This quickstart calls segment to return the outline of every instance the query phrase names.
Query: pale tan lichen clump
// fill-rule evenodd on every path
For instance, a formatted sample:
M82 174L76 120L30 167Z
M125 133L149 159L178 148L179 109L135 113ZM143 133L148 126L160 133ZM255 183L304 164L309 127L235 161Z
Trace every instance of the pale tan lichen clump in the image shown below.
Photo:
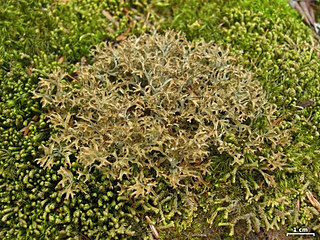
M213 180L235 183L239 179L244 182L245 176L239 177L237 172L254 170L270 186L277 185L269 171L285 166L285 159L277 148L287 144L287 134L270 125L274 120L275 107L269 104L259 83L230 57L227 52L211 42L207 43L205 41L189 42L183 34L170 31L162 35L157 33L130 38L116 45L104 43L97 47L93 54L93 64L89 66L79 66L73 80L62 69L52 73L48 79L41 80L39 90L35 93L37 97L42 97L43 106L50 110L47 116L56 132L52 134L48 147L43 146L45 155L37 161L44 167L52 167L54 163L54 156L59 154L65 158L58 172L61 176L62 193L66 193L67 198L74 195L73 190L77 188L76 179L88 177L92 168L100 169L108 179L120 182L121 190L120 195L137 198L156 195L154 191L160 182L165 183L166 189L178 189L190 195L209 189ZM228 156L231 172L226 172L222 169L217 169L212 154ZM72 162L78 162L82 167L76 172L71 171ZM249 199L252 187L244 184ZM211 176L208 181L203 176Z

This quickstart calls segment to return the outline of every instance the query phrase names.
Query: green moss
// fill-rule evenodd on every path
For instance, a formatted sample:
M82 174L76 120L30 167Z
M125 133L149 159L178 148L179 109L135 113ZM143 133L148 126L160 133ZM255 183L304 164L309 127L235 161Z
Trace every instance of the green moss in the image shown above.
M248 230L256 231L279 227L284 221L292 226L313 222L313 231L319 231L316 208L310 204L305 194L310 189L315 197L320 196L319 183L319 115L318 43L310 37L311 31L302 23L299 15L289 7L286 0L276 1L114 1L104 2L91 0L87 1L27 1L7 1L1 6L0 37L0 154L0 199L1 239L47 238L96 237L102 239L136 235L146 237L151 234L143 221L145 213L151 214L161 237L165 238L161 231L166 232L167 238L176 239L197 238L205 236L215 238L227 235L244 223ZM203 176L203 180L211 184L205 194L199 190L195 204L191 202L185 188L175 194L172 188L163 193L170 180L164 177L158 179L158 186L152 188L156 196L134 202L126 197L116 197L119 191L123 190L123 185L138 187L139 181L128 182L110 181L93 167L81 174L71 183L75 186L74 193L79 197L66 201L57 194L69 185L58 184L63 178L56 174L67 159L63 157L63 149L54 149L54 161L51 170L43 170L34 163L34 158L39 156L39 146L48 140L50 126L53 135L62 129L52 129L54 124L48 124L44 118L39 101L30 99L40 77L46 77L54 68L64 68L71 74L76 67L72 63L80 62L84 65L93 63L89 53L91 47L104 40L110 41L120 35L122 39L131 34L138 34L160 23L165 28L171 27L185 32L189 40L204 38L219 44L236 58L234 64L243 66L253 73L263 87L269 101L278 105L271 120L266 116L259 116L249 124L253 131L268 137L270 125L275 124L276 134L288 134L287 128L291 130L291 147L275 146L275 138L266 139L263 148L271 149L287 160L282 169L276 164L276 170L259 172L265 164L274 164L265 160L278 157L259 149L258 154L263 159L260 165L255 152L251 151L254 144L246 130L239 136L248 140L242 142L237 138L240 132L232 132L224 135L222 141L227 145L228 152L221 152L215 147L207 149L213 166L209 169L215 174ZM85 169L70 155L71 166L69 171L74 174ZM287 211L294 209L298 198L301 204L301 209L288 216ZM235 153L244 155L245 163L233 160ZM69 89L81 89L81 85L73 81ZM306 99L316 103L306 107L300 107ZM180 163L173 161L163 166L170 169ZM197 123L191 122L191 132L197 131ZM67 82L78 77L74 74L66 78ZM173 126L169 132L175 133L180 129ZM275 183L279 186L271 190L269 184ZM145 175L154 177L152 172L146 171ZM241 150L234 151L234 146L241 146ZM133 165L134 172L139 170L138 165ZM180 126L187 127L188 122L182 122ZM134 196L142 191L131 191ZM134 139L142 139L138 133ZM243 147L249 142L249 148Z

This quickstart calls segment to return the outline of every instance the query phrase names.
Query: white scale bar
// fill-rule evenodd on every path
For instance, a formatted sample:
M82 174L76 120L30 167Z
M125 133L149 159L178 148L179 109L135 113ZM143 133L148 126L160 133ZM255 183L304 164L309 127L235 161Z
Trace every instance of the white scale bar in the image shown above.
M297 232L295 233L287 233L286 236L295 235L299 235L302 236L300 235L309 236L315 236L315 233L301 233Z

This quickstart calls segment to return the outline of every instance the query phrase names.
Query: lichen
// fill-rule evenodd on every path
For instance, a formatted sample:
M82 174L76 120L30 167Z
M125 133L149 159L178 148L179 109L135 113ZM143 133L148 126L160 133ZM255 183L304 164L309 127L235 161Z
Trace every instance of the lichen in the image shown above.
M229 219L228 214L240 201L232 198L236 196L251 202L257 201L251 192L256 192L264 184L266 189L277 186L277 179L272 173L286 168L286 158L278 149L289 145L289 130L279 131L279 126L274 126L276 107L268 102L258 81L253 79L252 74L236 64L236 60L228 56L228 52L223 50L212 42L199 41L189 42L183 34L168 31L162 35L156 33L134 37L115 45L104 43L99 45L92 53L93 65L79 66L75 71L75 78L63 70L54 71L48 78L40 81L39 88L34 94L42 99L43 107L48 110L47 118L57 132L49 140L50 148L44 146L45 155L37 160L41 166L48 167L54 165L52 156L57 148L64 159L60 164L60 169L57 173L62 177L60 194L67 193L66 198L74 196L73 190L78 189L75 179L84 173L90 175L93 169L99 170L110 182L117 182L121 190L117 193L127 199L132 199L147 212L154 213L164 226L175 218L175 225L189 226L199 207L200 197L208 191L215 191L220 189L211 185L227 186L232 185L243 186L246 193L231 193L227 202L233 202L229 207L218 207L216 211L226 214L224 219ZM177 206L166 209L151 206L168 197L167 193L159 199L159 194L169 190L169 195L180 193L175 199ZM184 220L177 220L178 212L186 214ZM73 163L78 163L80 167L75 171L71 167ZM216 205L210 197L206 203ZM239 220L244 218L237 216Z

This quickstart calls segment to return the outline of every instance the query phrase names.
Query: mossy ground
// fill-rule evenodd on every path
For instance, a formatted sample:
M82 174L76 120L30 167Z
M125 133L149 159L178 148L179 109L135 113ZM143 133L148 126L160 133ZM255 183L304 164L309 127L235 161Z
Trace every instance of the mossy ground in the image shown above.
M305 191L310 190L318 200L320 195L319 178L320 163L319 158L320 99L319 56L318 41L313 38L311 30L306 27L298 16L289 6L286 0L278 1L150 1L110 1L103 3L91 1L4 1L1 6L0 63L0 121L1 149L0 188L1 216L0 238L7 239L43 238L51 237L60 232L60 239L69 236L73 226L68 218L67 209L75 203L62 201L53 188L60 180L53 170L43 170L33 161L38 155L38 145L45 144L49 136L49 126L43 116L39 102L31 98L32 92L36 87L39 77L44 77L55 68L64 68L71 73L76 62L86 61L90 63L89 52L92 47L102 41L120 36L143 33L149 26L144 24L145 20L156 26L161 23L161 29L172 28L185 32L190 40L202 38L208 41L212 40L226 48L238 59L239 63L254 73L264 87L270 102L278 106L278 120L270 124L282 123L284 129L293 129L292 146L283 150L289 158L293 174L283 174L277 171L280 186L293 190L292 209L299 201L300 209L295 225L299 226L307 225L319 232L319 219L314 208L305 196ZM199 239L212 236L228 236L229 228L217 228L213 230L199 219L194 226L177 234L171 233L178 239ZM83 227L88 234L95 235L93 223L88 220ZM82 210L87 208L93 200L85 196L81 196ZM306 100L315 102L309 106L297 108ZM81 236L81 231L72 230L72 236ZM91 186L98 192L101 186L95 186L94 181ZM48 213L52 215L50 222L46 222ZM243 194L238 189L232 195ZM166 21L157 22L162 15ZM97 193L92 192L94 202ZM91 211L85 217L90 220ZM96 181L100 181L101 176L96 176ZM295 226L293 221L289 227Z

